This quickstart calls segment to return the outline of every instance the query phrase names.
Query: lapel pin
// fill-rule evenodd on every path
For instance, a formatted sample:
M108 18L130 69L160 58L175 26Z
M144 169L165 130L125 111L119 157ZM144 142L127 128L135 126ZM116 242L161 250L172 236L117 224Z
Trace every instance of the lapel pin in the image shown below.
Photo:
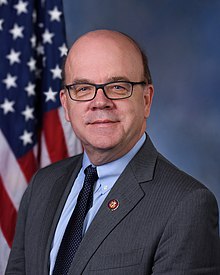
M108 208L113 211L117 209L119 206L119 201L115 199L113 199L109 201L108 204Z

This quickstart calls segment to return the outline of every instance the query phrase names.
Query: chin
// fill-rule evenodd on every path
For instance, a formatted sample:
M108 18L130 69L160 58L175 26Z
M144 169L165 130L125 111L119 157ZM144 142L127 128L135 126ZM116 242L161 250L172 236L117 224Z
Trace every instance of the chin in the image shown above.
M87 145L88 144L94 148L98 150L109 150L117 146L119 143L120 142L119 139L115 139L110 135L104 136L106 135L102 135L100 136L96 136L89 140L88 141Z
M109 150L113 148L118 144L111 141L109 142L103 140L103 141L98 142L94 142L90 144L95 148L99 150Z

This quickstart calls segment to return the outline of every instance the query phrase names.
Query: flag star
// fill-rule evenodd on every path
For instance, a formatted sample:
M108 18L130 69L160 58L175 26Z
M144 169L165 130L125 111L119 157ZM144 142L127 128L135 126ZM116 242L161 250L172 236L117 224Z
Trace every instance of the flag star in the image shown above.
M50 100L55 102L56 100L56 96L57 92L53 92L51 88L51 86L48 91L49 92L44 92L44 93L46 97L46 102Z
M18 37L22 38L23 36L23 32L22 34L24 27L20 26L19 26L15 23L12 29L9 31L12 35L14 40L18 38Z
M36 60L34 59L33 58L32 56L27 64L30 70L30 71L34 71L36 68Z
M39 23L38 24L39 28L44 28L44 24L41 22Z
M29 142L29 144L33 143L32 138L31 138L33 134L32 132L27 132L29 131L24 130L23 135L22 134L19 138L23 141L23 145L26 146Z
M34 84L30 82L29 82L27 86L25 88L26 93L27 91L28 96L35 95L35 84Z
M15 112L13 105L15 104L15 101L10 101L6 98L5 97L4 104L3 102L0 106L3 110L4 114L6 114L10 112Z
M0 19L0 30L3 30L3 26L4 20L2 19Z
M15 5L14 6L14 7L17 11L17 15L19 15L23 13L27 13L28 12L27 9L28 2L23 2L22 0L18 0L20 1Z
M63 13L59 11L56 5L53 10L48 11L48 12L50 15L50 21L58 21L59 22L60 21L60 17L62 14Z
M36 78L40 79L42 74L42 69L37 69L35 72L35 74Z
M3 4L7 5L8 4L7 0L0 0L0 6L4 5Z
M18 63L20 63L20 59L19 57L21 53L22 52L15 52L14 49L11 49L10 54L7 55L6 58L9 59L10 65L12 65L17 62Z
M35 9L32 14L32 19L33 23L36 23L37 19L37 14Z
M25 121L28 121L30 119L34 119L34 114L33 116L34 108L31 108L27 105L24 111L22 111L22 115L24 115L25 119Z
M61 73L62 71L58 65L57 64L55 68L50 70L51 71L53 75L53 79L58 78L62 79L61 78Z
M65 43L62 43L64 44L60 47L59 48L61 56L62 57L67 55L67 52L68 50Z
M42 61L43 66L45 67L46 65L46 56L43 56Z
M32 48L35 48L36 44L36 36L33 34L30 40Z
M42 44L40 43L39 43L36 49L38 55L44 55L44 48Z
M16 81L17 77L18 76L12 76L11 74L7 74L7 77L1 81L4 82L6 86L6 89L10 89L12 87L17 87Z
M42 35L43 39L43 43L47 43L52 44L52 38L54 35L54 33L51 33L47 30L49 29L45 29L44 33Z

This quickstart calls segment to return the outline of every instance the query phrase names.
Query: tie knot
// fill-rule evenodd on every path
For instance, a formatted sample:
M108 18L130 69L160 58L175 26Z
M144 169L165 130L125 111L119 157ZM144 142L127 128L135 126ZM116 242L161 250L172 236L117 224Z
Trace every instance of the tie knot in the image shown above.
M98 180L98 176L96 167L94 167L91 165L89 165L84 171L86 177L88 181L93 182L93 183L97 181Z

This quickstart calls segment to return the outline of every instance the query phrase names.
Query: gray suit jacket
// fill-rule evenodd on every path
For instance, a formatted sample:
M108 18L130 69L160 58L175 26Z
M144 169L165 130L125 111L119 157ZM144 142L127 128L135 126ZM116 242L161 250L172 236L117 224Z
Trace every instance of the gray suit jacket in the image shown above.
M144 145L128 165L112 189L90 226L76 254L70 269L70 275L88 274L101 275L137 275L142 274L185 275L220 274L220 246L218 232L218 210L216 200L209 190L190 176L179 170L158 153L148 137ZM81 167L82 155L67 159L42 169L35 175L24 196L20 207L15 237L7 268L6 274L47 275L49 268L49 255L54 233L62 210L73 183ZM110 210L107 205L111 199L118 199L119 207L114 211Z

